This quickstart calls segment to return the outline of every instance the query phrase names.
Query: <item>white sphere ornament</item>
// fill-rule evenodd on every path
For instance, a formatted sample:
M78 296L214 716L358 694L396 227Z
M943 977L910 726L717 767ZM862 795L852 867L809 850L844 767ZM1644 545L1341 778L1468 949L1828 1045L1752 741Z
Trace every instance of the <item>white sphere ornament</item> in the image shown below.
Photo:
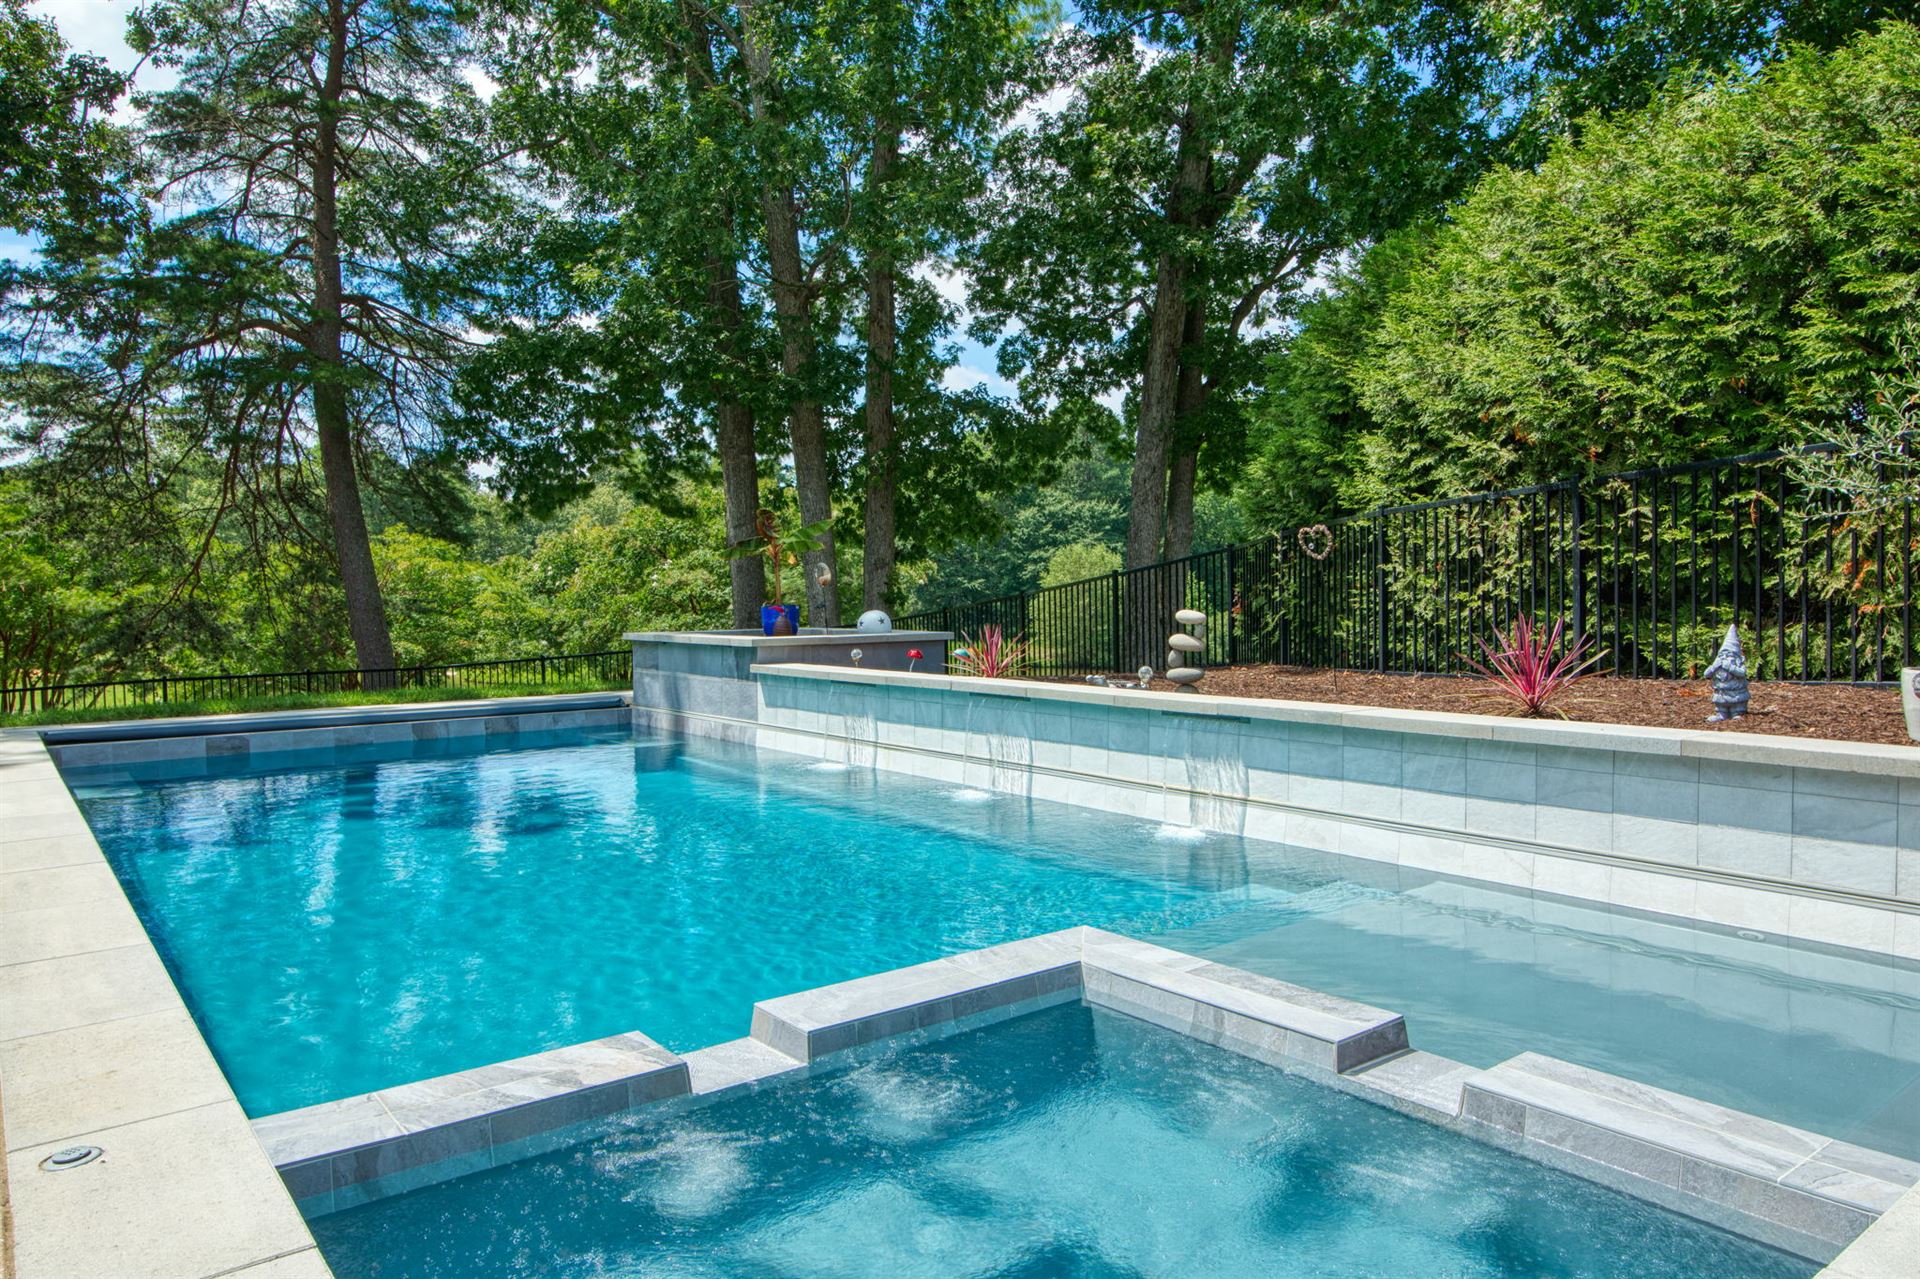
M878 609L865 611L857 620L856 627L858 631L870 633L882 633L891 632L893 628L892 620L886 612Z

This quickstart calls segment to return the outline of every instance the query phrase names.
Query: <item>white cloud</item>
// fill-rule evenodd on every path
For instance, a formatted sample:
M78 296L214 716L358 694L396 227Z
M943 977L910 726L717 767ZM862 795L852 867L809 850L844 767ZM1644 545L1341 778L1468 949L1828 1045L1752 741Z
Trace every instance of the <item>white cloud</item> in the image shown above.
M461 68L461 75L471 87L477 96L484 102L491 101L500 88L499 83L477 64L467 64Z
M79 51L100 56L118 71L129 71L135 67L138 57L124 40L126 17L136 6L136 0L36 0L29 8L36 16L51 19L69 45Z
M923 261L913 268L914 276L932 287L942 299L957 309L963 319L969 312L969 300L972 280L965 272L947 263L935 261Z
M1067 107L1078 90L1078 82L1068 81L1055 86L1039 96L1025 102L1008 122L1007 128L1011 131L1031 131L1043 121L1059 116Z
M996 372L962 363L949 366L942 375L942 385L950 391L960 391L983 388L993 395L1010 398L1016 395L1017 389Z
M125 41L126 18L138 5L138 0L30 0L30 13L52 20L67 44L77 52L95 55L116 71L134 72L135 91L163 91L178 82L174 71L143 62ZM131 110L130 100L122 98L113 112L114 118L127 123Z

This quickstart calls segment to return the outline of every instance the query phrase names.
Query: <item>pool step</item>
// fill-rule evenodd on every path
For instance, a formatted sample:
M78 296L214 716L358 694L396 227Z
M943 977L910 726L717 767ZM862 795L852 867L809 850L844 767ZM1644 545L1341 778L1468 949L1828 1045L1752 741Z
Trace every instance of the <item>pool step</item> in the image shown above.
M1920 1178L1920 1164L1537 1053L1526 1053L1470 1077L1463 1087L1461 1119L1481 1137L1558 1167L1699 1217L1701 1205L1744 1216L1743 1232L1811 1256L1822 1244L1829 1255L1856 1237Z

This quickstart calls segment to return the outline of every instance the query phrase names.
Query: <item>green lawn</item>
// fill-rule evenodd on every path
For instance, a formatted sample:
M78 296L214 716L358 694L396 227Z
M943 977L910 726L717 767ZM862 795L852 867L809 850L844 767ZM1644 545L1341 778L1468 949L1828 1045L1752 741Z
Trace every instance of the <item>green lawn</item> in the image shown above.
M150 718L260 712L363 705L382 705L626 689L625 678L610 680L582 677L573 679L482 687L450 686L371 692L295 694L144 702L118 706L60 708L39 712L0 715L0 727L39 726Z

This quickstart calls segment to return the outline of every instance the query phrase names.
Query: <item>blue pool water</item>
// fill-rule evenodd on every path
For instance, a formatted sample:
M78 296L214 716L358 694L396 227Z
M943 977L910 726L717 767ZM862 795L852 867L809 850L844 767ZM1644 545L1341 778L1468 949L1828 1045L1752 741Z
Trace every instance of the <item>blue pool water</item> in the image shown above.
M579 1147L313 1220L322 1251L341 1279L516 1276L672 1276L676 1279L776 1279L1094 1276L1135 1279L1415 1276L1425 1279L1802 1279L1816 1267L1331 1090L1118 1015L1071 1005L690 1112L634 1113Z
M1534 1049L1900 1154L1920 1157L1920 975L1913 967L1753 940L1352 859L877 774L599 735L477 754L421 742L427 756L264 768L209 779L69 773L89 817L248 1111L260 1115L621 1031L639 1030L682 1050L746 1034L752 1001L1081 922L1100 925L1406 1013L1415 1045L1482 1066Z

